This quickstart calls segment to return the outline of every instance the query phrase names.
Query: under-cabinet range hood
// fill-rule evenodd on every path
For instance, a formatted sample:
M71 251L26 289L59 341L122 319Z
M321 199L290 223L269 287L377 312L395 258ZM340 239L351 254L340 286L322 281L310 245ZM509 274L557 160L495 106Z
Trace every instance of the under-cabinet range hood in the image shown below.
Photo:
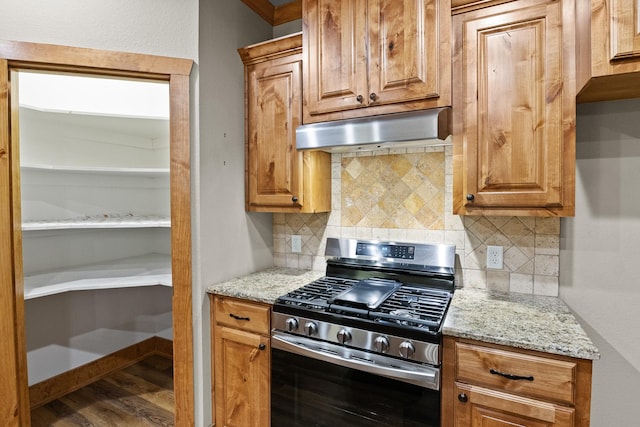
M298 150L317 150L331 152L338 152L371 151L380 149L437 145L446 145L445 139L451 134L451 112L449 107L413 111L311 124L299 126L296 130L296 146Z

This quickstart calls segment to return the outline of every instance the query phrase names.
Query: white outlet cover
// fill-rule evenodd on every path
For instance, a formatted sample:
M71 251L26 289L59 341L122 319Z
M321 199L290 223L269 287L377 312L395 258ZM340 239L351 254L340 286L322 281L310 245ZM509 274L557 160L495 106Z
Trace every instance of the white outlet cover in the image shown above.
M301 236L299 235L292 235L291 238L291 251L294 253L300 253L301 251Z
M486 265L487 269L503 269L503 246L487 246L487 254Z

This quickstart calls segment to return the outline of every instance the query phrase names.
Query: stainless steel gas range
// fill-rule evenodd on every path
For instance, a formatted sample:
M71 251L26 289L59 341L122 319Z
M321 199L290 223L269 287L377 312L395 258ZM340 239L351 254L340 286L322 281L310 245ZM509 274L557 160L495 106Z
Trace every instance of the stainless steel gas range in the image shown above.
M272 426L332 426L357 427L386 425L399 427L440 425L440 394L441 326L455 288L455 246L329 238L326 245L327 268L325 276L277 299L272 312L272 393L271 398Z

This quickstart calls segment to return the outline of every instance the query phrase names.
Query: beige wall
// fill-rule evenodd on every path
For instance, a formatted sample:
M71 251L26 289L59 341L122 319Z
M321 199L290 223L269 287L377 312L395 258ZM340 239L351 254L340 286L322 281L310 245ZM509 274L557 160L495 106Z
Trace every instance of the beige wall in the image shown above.
M602 354L602 359L594 362L593 376L592 427L639 425L635 395L640 379L640 278L638 271L640 251L640 99L623 101L578 105L577 127L576 217L563 219L560 252L560 296L573 310Z
M414 149L399 149L353 154L332 154L332 211L326 214L274 215L274 263L279 266L320 270L325 269L324 246L327 237L336 237L455 244L457 256L457 286L463 286L544 295L558 295L558 286L560 221L556 218L508 217L461 217L452 215L452 167L451 146ZM499 270L486 269L486 249L488 245L502 246L504 250L504 268ZM302 253L291 253L291 235L301 235ZM379 206L359 205L363 199L368 201L379 198ZM391 212L390 205L399 206L389 217L382 216L381 211ZM415 167L402 166L413 162Z
M194 234L194 272L197 278L194 288L194 344L197 417L195 426L209 426L211 421L210 366L210 329L209 306L206 289L211 284L272 266L272 214L244 213L244 82L243 65L237 52L238 48L272 38L273 29L239 0L200 1L199 70L200 81L199 102L200 119L198 155L199 181L191 193L198 196L199 206L197 210L199 227Z

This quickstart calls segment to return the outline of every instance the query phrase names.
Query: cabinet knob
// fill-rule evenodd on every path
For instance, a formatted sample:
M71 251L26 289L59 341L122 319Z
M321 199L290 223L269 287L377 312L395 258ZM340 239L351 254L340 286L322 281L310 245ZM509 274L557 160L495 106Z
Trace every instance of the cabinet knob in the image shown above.
M466 199L469 201L473 201L475 198L476 197L472 194L467 194Z
M370 100L374 101L378 98L377 97L376 93L371 93L369 96Z
M468 400L468 396L464 393L460 393L458 396L458 400L463 403L466 403Z
M298 201L298 197L296 196L292 196L292 201L293 203L297 203Z
M258 347L260 351L261 350L265 350L266 346L265 344L261 343L260 343Z
M357 95L356 100L360 103L362 103L364 99L365 98L361 95Z

